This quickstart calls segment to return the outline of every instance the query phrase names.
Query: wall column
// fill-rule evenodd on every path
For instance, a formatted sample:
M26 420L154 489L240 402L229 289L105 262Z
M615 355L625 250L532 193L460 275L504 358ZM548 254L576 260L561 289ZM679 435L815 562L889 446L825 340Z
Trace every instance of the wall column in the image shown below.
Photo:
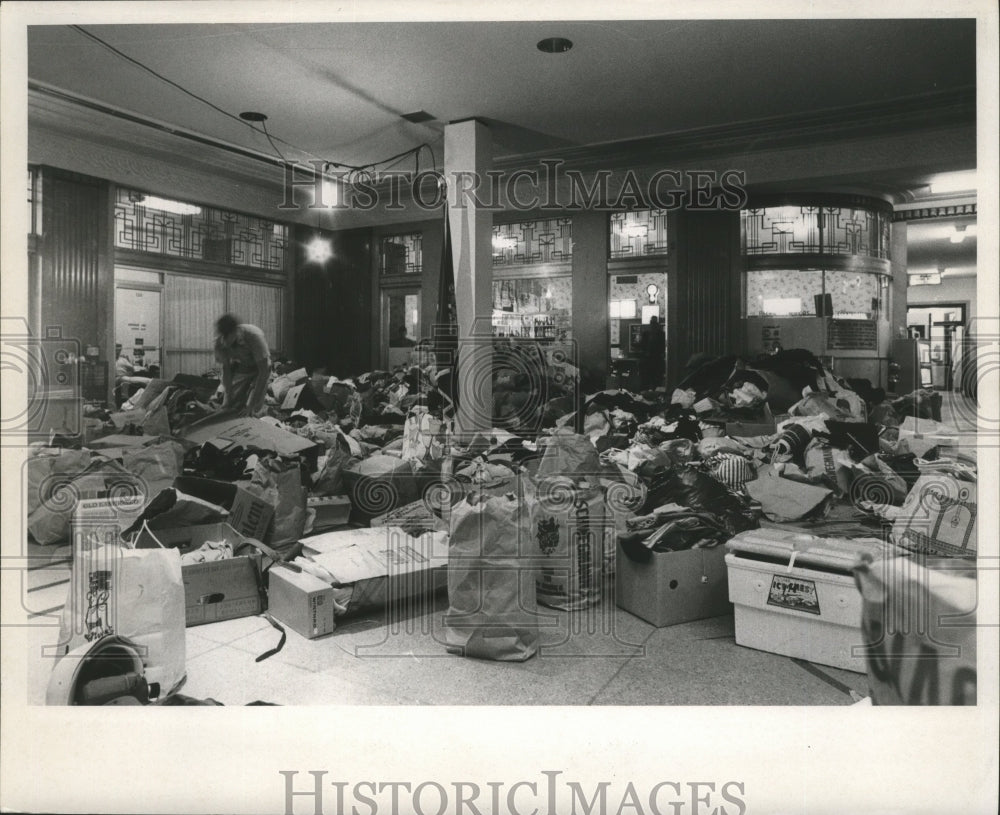
M608 293L608 214L603 211L573 212L572 313L573 338L577 349L577 357L574 362L581 370L581 389L586 393L605 388L609 372Z
M890 251L892 278L891 291L890 329L892 338L899 338L899 328L906 326L908 276L907 267L907 236L908 226L906 222L893 222L890 226Z
M457 370L459 403L458 412L458 428L465 433L489 429L492 424L492 247L492 212L479 205L473 190L492 165L492 142L488 127L475 119L451 123L444 128L444 164L448 187L448 200L455 285L459 345Z

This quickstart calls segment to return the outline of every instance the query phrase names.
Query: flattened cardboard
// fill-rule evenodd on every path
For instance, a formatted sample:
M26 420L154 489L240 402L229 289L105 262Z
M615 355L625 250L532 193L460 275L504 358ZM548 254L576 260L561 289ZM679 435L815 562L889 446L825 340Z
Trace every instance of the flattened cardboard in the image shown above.
M431 594L445 584L448 559L448 536L444 533L430 533L414 538L395 526L337 531L302 539L303 553L330 572L340 586L352 586L354 590L348 605L349 610L382 606L400 598Z
M95 439L89 443L89 449L98 450L127 447L135 447L144 446L156 442L159 438L158 436L142 435L112 434Z
M230 417L216 420L203 420L195 426L188 429L184 436L186 440L199 444L211 442L222 450L227 450L233 447L254 447L266 450L272 450L280 455L293 456L298 454L316 450L317 443L258 419L245 417L239 418Z

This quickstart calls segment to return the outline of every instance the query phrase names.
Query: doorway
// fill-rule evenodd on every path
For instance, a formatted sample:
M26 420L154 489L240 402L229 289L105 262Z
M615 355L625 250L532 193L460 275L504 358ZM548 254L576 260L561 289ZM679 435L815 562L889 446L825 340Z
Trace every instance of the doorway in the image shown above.
M421 290L417 288L383 290L381 345L381 355L388 370L408 365L411 361L415 346L421 338Z
M667 272L661 270L649 269L635 274L611 273L609 289L609 322L610 369L614 386L639 391L662 385L666 372ZM650 337L662 336L662 348L650 346ZM658 331L650 330L653 317L658 324Z
M115 343L122 346L120 356L124 357L136 368L156 372L160 370L162 347L161 340L162 292L159 286L131 283L115 285Z
M931 305L912 305L907 308L907 331L911 337L928 340L930 348L930 386L935 390L951 391L955 386L955 372L962 369L965 341L967 303L938 303Z

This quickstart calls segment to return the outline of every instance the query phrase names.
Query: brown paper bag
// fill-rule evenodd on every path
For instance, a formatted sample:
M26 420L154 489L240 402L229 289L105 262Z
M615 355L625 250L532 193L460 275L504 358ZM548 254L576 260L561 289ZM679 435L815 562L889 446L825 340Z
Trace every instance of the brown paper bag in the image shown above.
M601 601L606 545L608 539L614 540L614 518L607 518L604 496L600 489L574 484L567 479L541 479L532 495L527 479L524 484L529 488L527 503L530 521L531 556L541 560L537 584L537 599L540 604L553 608L570 611L586 608L597 604Z
M294 542L303 536L307 519L307 491L303 484L300 466L297 460L286 460L276 457L262 457L258 461L250 481L245 487L251 493L260 497L275 507L274 521L265 542L274 545Z
M444 619L449 652L476 658L504 661L523 661L536 654L538 643L537 609L535 594L535 574L521 555L519 540L525 533L526 512L517 498L492 497L474 505L464 500L451 509L451 534L449 544L448 574L449 610Z

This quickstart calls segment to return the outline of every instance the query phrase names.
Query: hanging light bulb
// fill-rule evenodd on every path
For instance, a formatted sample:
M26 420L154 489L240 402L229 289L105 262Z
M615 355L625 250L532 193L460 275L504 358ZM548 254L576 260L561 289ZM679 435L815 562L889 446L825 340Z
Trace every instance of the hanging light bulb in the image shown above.
M324 263L333 256L332 245L330 241L317 234L306 247L308 262Z

